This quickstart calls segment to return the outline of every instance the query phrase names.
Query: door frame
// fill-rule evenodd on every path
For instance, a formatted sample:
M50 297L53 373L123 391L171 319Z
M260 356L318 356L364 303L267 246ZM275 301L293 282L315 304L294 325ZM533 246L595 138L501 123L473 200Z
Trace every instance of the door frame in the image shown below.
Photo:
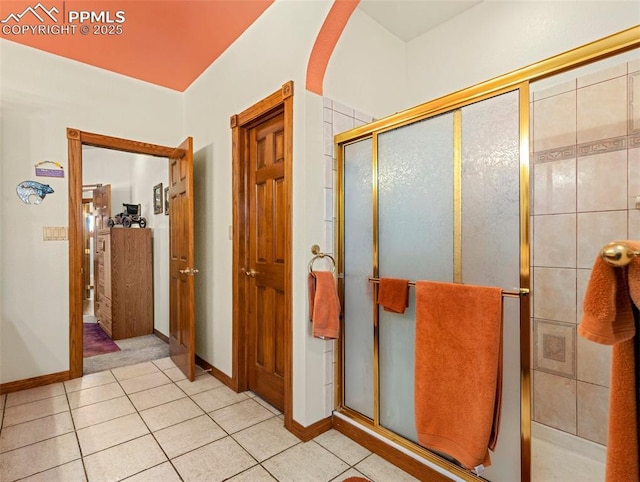
M82 145L166 158L175 152L175 147L169 147L87 132L72 128L67 128L68 154L68 230L69 252L69 378L73 379L83 375L83 281L82 271L83 251L82 183Z
M290 431L294 430L293 411L293 387L292 382L293 364L292 325L292 200L293 132L293 81L287 81L281 88L240 113L230 116L230 126L232 130L233 194L233 242L232 275L233 296L232 375L232 388L237 391L245 391L248 387L248 320L249 278L245 275L244 264L248 256L249 238L249 230L247 225L249 213L248 170L248 133L250 127L273 112L282 109L284 113L284 162L285 178L288 182L285 191L285 235L284 290L285 304L284 308L285 324L283 345L284 350L284 425Z

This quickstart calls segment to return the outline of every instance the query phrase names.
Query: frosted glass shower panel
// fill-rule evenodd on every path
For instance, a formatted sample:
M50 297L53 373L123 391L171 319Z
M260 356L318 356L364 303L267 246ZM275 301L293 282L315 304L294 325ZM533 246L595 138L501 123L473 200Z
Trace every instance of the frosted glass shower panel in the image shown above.
M518 91L513 91L462 108L462 281L468 284L489 285L512 289L519 286L519 208L519 102Z
M453 144L453 114L445 114L383 133L378 136L378 187L379 276L415 280L453 281ZM379 385L380 425L416 442L414 411L415 292L411 287L409 306L403 315L379 311Z
M373 289L368 280L372 273L373 252L372 191L372 141L370 138L344 146L343 166L344 220L344 353L344 394L346 406L372 419L374 414L373 369Z

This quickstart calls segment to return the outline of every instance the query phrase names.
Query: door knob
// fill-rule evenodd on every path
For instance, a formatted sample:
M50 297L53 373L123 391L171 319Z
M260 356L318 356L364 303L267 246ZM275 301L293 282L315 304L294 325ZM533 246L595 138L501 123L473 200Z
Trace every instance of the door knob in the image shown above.
M189 267L183 270L179 270L180 273L183 274L187 275L192 276L199 272L199 270L194 268L189 268Z
M251 269L250 269L245 272L246 276L253 277L254 279L257 273L255 270Z

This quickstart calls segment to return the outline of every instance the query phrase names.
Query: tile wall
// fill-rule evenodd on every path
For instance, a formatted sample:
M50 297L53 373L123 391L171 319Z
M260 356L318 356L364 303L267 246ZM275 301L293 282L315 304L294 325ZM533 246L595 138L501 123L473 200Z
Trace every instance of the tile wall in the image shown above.
M640 59L564 81L552 87L533 92L531 102L531 147L532 223L533 347L533 419L537 422L606 446L610 362L611 348L585 340L576 331L582 315L582 302L593 263L601 247L609 241L621 239L640 239L640 211L635 208L635 198L640 195Z
M336 222L336 208L334 200L337 172L337 164L334 151L334 136L338 134L372 121L373 117L365 114L325 97L323 100L324 152L323 158L325 169L323 185L324 191L324 244L320 247L323 252L334 255L336 248L335 242ZM325 370L325 401L326 415L329 416L334 407L334 372L336 358L333 341L326 341L324 354Z

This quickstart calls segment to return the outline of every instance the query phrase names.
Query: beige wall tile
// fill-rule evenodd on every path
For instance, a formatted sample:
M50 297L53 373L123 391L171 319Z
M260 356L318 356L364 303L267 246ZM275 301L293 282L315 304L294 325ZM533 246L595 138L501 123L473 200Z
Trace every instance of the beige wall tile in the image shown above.
M587 382L593 384L608 387L610 383L611 346L603 345L587 340L581 336L578 336L577 345L577 380Z
M549 268L534 268L533 273L536 285L535 296L533 300L534 310L534 317L557 321L562 321L576 324L576 269Z
M577 301L576 305L577 313L577 322L579 323L582 318L583 312L583 306L586 290L591 273L591 269L577 269Z
M627 185L627 150L621 150L592 156L580 157L577 162L577 208L578 212L617 210L627 209L628 202L626 189L622 188Z
M534 103L534 131L533 144L534 152L544 151L544 150L576 144L576 92L572 91L539 101Z
M629 126L629 133L635 133L640 131L640 102L637 100L640 99L640 72L637 71L630 74L628 78L629 96L629 109L630 113Z
M621 64L598 71L591 74L585 75L577 78L577 87L580 88L589 86L598 83L624 76L627 74L627 63L621 63Z
M559 95L568 92L575 91L577 86L576 79L572 79L560 83L550 87L545 88L541 90L534 90L532 93L533 97L536 101ZM535 82L532 88L535 89Z
M631 73L640 71L640 58L628 62L628 72Z
M607 427L608 411L609 389L605 387L582 382L578 382L578 403L577 407L578 419L578 436L588 439L601 444L606 445L607 439Z
M537 163L533 167L534 176L533 209L533 213L537 215L575 212L576 208L576 159Z
M576 330L575 325L541 320L534 320L534 368L539 370L572 378L575 378L576 366L575 358L576 354L575 346Z
M562 267L571 268L576 266L576 214L559 214L557 215L543 215L534 217L534 266L545 267Z
M627 77L622 77L578 89L577 100L577 144L627 135Z
M640 240L640 210L631 210L628 217L629 219L629 234L628 238L635 240Z
M533 407L533 419L536 421L564 431L569 433L576 434L577 430L576 407L576 398L577 392L575 380L534 370L533 383L534 402Z
M640 148L635 148L627 151L628 155L629 168L628 175L628 209L635 210L635 198L640 196ZM640 100L640 91L637 96ZM640 77L638 82L640 85ZM640 104L639 100L638 104Z
M583 268L591 268L602 247L609 242L618 239L626 239L627 235L627 210L622 211L616 211L585 213L579 213L577 216L577 257L578 267Z

